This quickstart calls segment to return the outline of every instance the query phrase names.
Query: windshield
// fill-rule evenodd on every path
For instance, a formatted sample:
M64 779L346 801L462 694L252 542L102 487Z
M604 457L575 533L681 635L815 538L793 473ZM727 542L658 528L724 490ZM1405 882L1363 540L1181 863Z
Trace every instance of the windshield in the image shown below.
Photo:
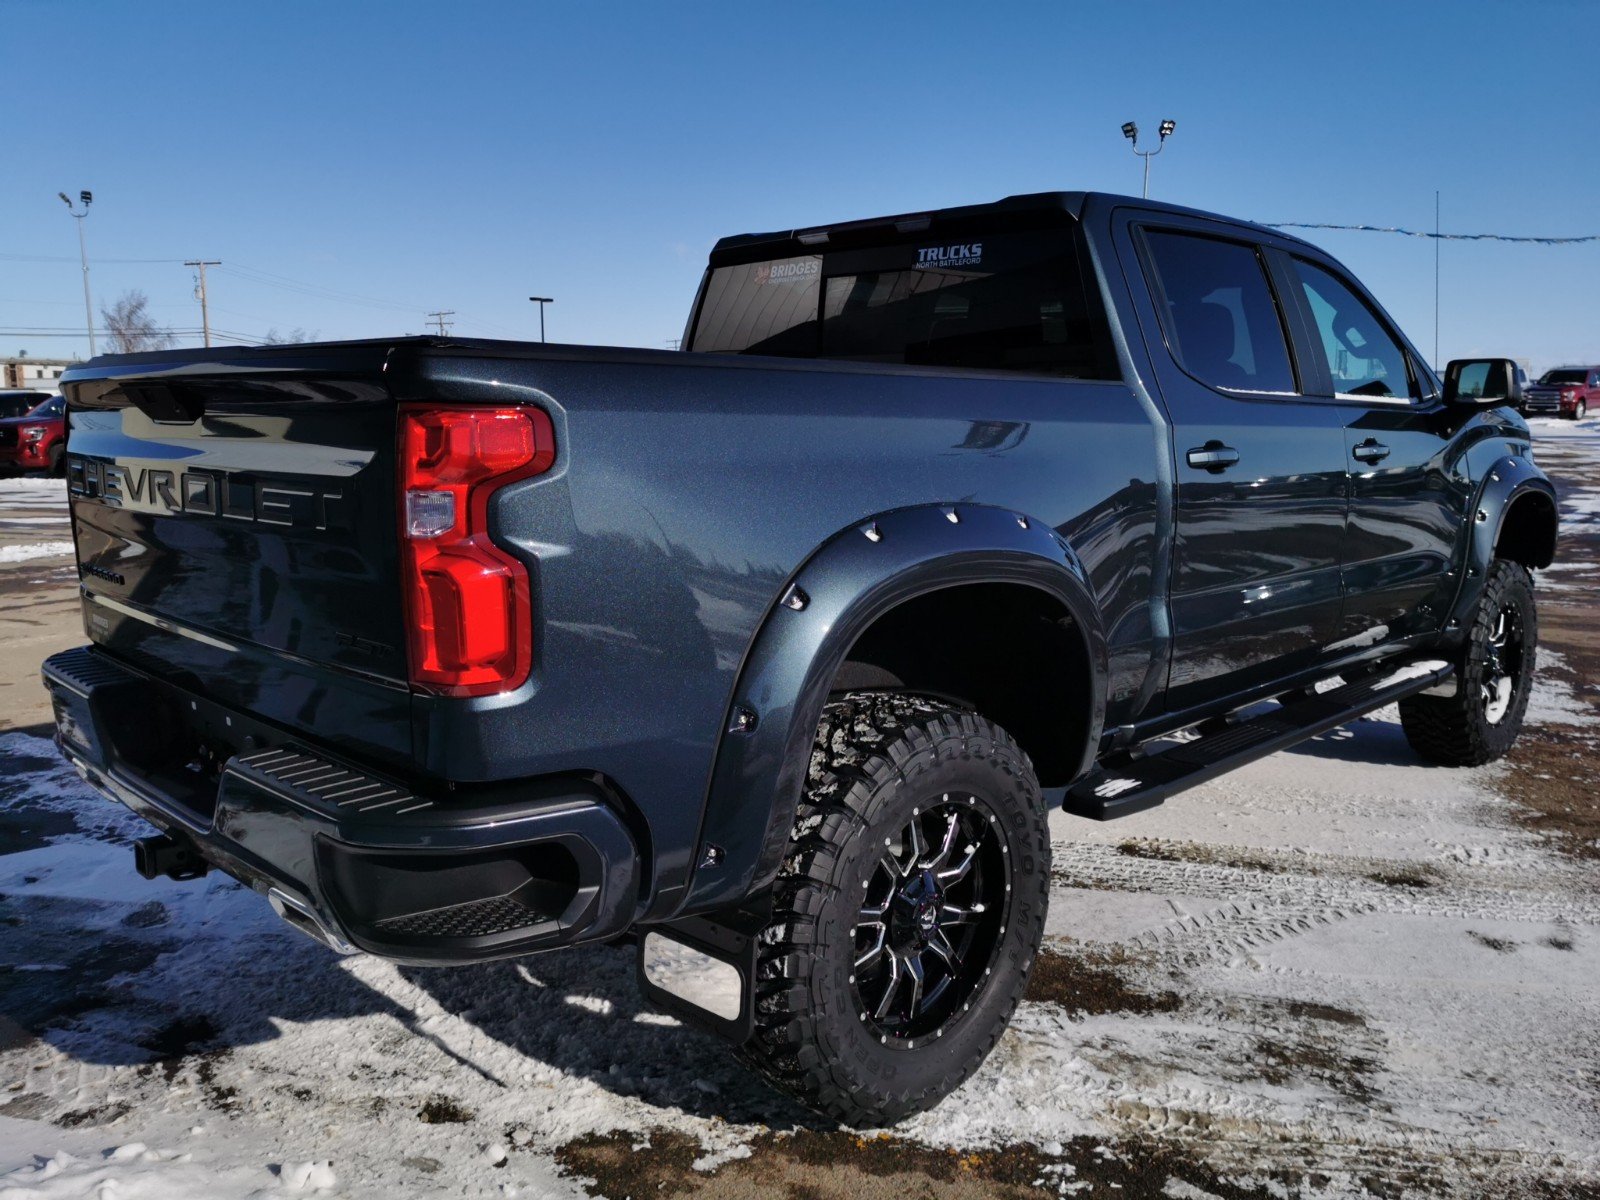
M36 418L48 418L59 417L64 414L64 397L56 396L47 399L29 411L26 416Z
M1084 284L1072 229L1060 228L969 235L928 246L928 238L715 268L710 274L690 348L699 351L1007 370L1081 378L1109 378L1099 301Z
M1581 369L1559 369L1547 371L1540 379L1540 383L1553 385L1572 384L1582 384L1585 379L1585 370Z

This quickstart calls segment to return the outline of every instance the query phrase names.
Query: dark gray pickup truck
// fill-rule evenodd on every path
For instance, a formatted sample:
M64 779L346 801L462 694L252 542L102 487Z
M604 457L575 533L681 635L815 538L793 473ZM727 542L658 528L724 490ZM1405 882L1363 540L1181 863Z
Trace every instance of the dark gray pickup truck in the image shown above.
M1533 461L1508 360L1454 362L1442 382L1351 275L1312 245L1248 223L1123 197L1062 193L719 242L678 353L428 338L103 357L68 372L71 508L89 645L46 662L62 750L89 781L161 830L135 847L141 872L186 877L218 867L263 892L283 917L332 947L421 963L467 963L595 940L636 942L647 995L737 1043L750 1063L819 1111L856 1123L891 1121L934 1104L977 1068L1015 1009L1044 928L1054 807L1095 820L1135 813L1222 772L1398 699L1410 744L1433 763L1479 764L1507 751L1528 701L1537 631L1530 571L1550 564L1557 534L1553 490Z

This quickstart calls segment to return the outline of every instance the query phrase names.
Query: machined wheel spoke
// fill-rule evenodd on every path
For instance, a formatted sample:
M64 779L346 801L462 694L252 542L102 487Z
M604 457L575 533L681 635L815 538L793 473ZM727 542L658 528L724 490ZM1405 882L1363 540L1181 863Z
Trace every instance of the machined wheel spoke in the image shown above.
M943 867L950 859L960 827L960 818L958 813L950 813L945 833L938 851L928 864L928 868L936 871Z
M933 932L929 939L928 949L941 959L952 974L963 969L962 962L942 929Z
M873 1013L873 1019L880 1021L887 1015L902 978L902 964L899 956L891 952L889 956L889 975L882 998Z
M917 1017L922 1002L925 977L924 970L920 954L913 954L906 957L906 969L911 983L909 1002L906 1014L908 1019Z
M874 907L864 907L860 909L858 916L858 925L877 926L883 925L887 908L887 904Z
M920 820L914 817L908 827L908 845L911 851L909 859L901 874L908 876L917 870L921 861L927 853L928 845L921 829Z
M873 945L855 959L854 965L857 971L873 963L884 953L887 943L887 928L880 925L877 937Z
M954 866L938 872L937 876L941 883L950 883L959 881L965 878L976 861L978 846L977 842L969 842L960 861Z
M940 925L945 926L956 926L976 923L987 910L983 903L979 902L965 908L948 904L942 906L940 912Z

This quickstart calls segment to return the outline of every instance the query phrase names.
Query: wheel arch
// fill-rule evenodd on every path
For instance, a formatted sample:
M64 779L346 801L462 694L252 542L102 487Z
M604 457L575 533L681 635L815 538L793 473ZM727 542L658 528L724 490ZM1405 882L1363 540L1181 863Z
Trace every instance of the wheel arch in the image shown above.
M709 783L695 858L703 859L708 840L721 848L720 862L697 867L681 912L702 911L738 902L766 886L776 874L788 841L821 711L861 638L899 610L968 587L1001 587L1056 608L1071 628L1072 650L1086 667L1072 706L1088 711L1074 740L1083 738L1071 765L1055 772L1075 777L1091 762L1104 720L1107 665L1104 633L1086 571L1069 544L1047 524L1014 511L979 505L919 506L883 514L838 533L812 555L787 584L754 637L737 679Z
M1507 558L1533 570L1548 567L1554 558L1559 525L1556 492L1546 475L1527 456L1505 456L1491 464L1467 517L1470 540L1467 548L1463 583L1451 613L1449 628L1454 633L1466 628L1486 581L1489 567L1496 557Z

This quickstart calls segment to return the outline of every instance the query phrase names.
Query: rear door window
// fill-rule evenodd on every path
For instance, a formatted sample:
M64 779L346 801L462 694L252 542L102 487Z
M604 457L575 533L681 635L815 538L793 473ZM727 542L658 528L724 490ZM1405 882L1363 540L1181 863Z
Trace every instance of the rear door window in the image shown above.
M1246 243L1164 230L1146 230L1145 237L1161 285L1156 293L1171 350L1186 371L1202 382L1219 390L1292 394L1298 390L1280 313L1258 250Z

